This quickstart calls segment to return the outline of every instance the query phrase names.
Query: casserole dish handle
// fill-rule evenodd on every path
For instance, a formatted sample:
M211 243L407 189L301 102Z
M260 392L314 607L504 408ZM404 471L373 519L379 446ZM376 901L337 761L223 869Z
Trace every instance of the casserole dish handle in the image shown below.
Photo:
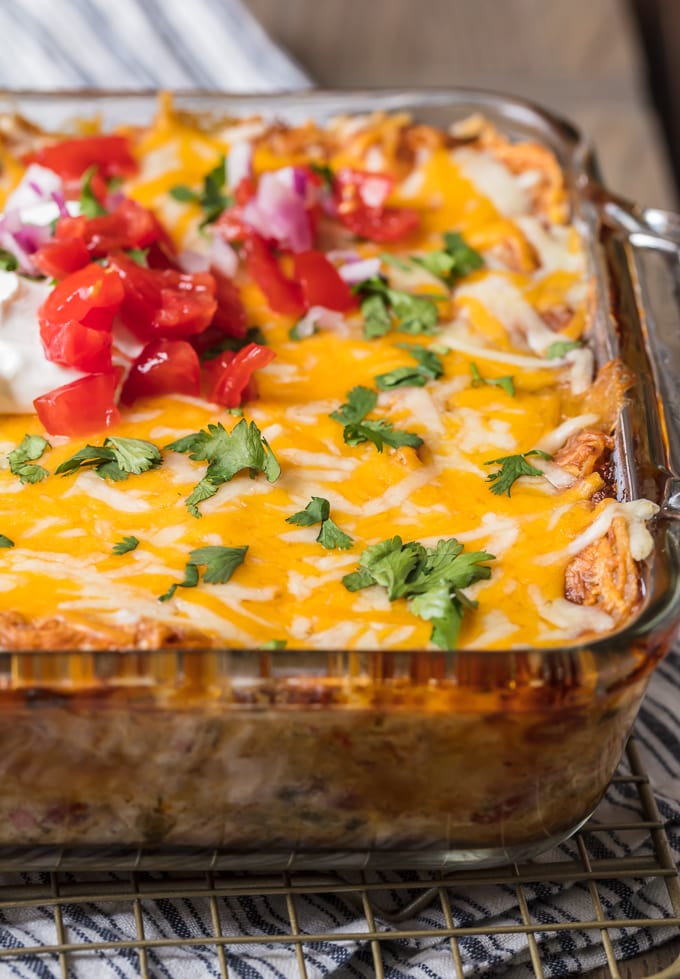
M657 407L663 428L657 461L660 467L669 473L662 507L667 516L680 518L680 214L653 208L640 208L607 193L599 202L604 223L620 237L639 318L647 339L647 350L656 393Z

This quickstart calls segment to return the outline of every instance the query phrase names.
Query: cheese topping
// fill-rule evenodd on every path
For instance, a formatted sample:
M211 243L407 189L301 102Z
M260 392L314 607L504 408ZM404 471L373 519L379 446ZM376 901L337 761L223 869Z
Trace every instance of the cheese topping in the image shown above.
M123 410L120 423L100 437L54 439L40 461L51 475L23 486L8 468L1 471L0 528L16 546L3 550L0 571L1 606L32 619L49 614L77 614L114 625L137 621L141 615L174 624L191 624L228 645L255 645L286 638L292 646L327 648L421 648L430 642L431 623L414 616L406 600L388 601L381 587L350 593L340 579L356 567L364 548L395 536L429 546L448 537L491 553L491 577L470 590L480 605L465 613L459 644L492 648L565 642L619 625L608 613L575 605L564 598L564 571L571 557L606 532L616 514L627 517L634 560L648 556L652 540L645 525L657 508L648 501L591 503L601 477L576 478L549 460L534 459L545 476L519 480L508 495L491 492L492 460L539 449L551 454L586 427L607 427L608 411L579 411L572 395L592 383L592 357L587 348L556 357L546 355L552 342L579 339L588 321L583 256L575 230L533 210L531 190L542 174L530 168L515 174L489 150L435 145L417 153L411 169L403 173L390 155L389 122L366 119L334 124L346 137L333 144L327 162L332 169L393 170L395 181L389 204L418 209L421 224L405 241L384 245L353 240L331 241L326 249L350 248L361 261L392 251L401 262L442 249L442 235L454 231L490 262L449 285L414 264L407 273L381 260L381 272L395 289L438 294L439 323L434 335L391 331L367 340L360 311L313 322L297 341L289 335L295 320L273 312L241 262L235 276L251 325L259 327L277 359L257 373L258 398L242 408L265 434L283 472L275 482L241 472L200 505L200 520L188 513L184 502L205 474L206 464L165 448L169 442L219 422L230 432L238 420L198 398L167 395ZM210 232L199 232L200 206L174 200L168 192L178 184L196 188L235 138L233 126L209 132L164 112L133 144L141 169L122 189L167 224L178 248L210 253ZM44 434L31 406L34 397L82 375L45 359L37 327L37 311L51 285L3 271L0 275L0 406L5 444L19 445L25 434ZM381 392L371 419L380 418L423 439L421 448L345 444L342 424L331 417L356 385L376 389L376 377L415 363L404 344L425 346L440 356L444 374L421 385ZM105 435L151 440L163 450L163 465L115 484L90 471L60 477L53 471L87 442L100 446ZM247 557L228 583L181 587L166 601L158 601L172 583L181 583L190 552L207 544L248 548ZM239 146L251 139L255 175L304 161L314 141L269 140L260 121L237 127ZM326 551L316 539L320 527L293 527L285 521L314 497L330 501L332 519L353 541L348 551ZM113 544L131 534L141 542L136 552L114 555ZM506 247L519 257L512 271L490 258ZM511 376L512 392L493 382ZM550 319L569 310L559 330Z

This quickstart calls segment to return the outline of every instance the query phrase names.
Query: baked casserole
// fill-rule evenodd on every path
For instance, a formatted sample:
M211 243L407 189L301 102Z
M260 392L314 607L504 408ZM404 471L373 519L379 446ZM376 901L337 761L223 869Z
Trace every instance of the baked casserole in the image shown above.
M623 657L600 660L588 645L623 629L643 607L657 501L624 496L615 450L619 421L636 376L619 356L597 358L590 340L597 307L592 271L556 155L537 139L510 140L481 115L440 128L392 111L289 123L256 114L229 117L186 113L164 97L152 122L104 132L87 120L68 132L45 132L20 117L5 118L1 144L0 405L2 412L0 644L11 656L11 673L0 689L3 842L10 844L173 844L233 849L404 850L516 855L567 833L593 808L615 766L658 649L632 644ZM304 652L335 656L335 666L311 671ZM258 683L240 675L247 657L258 664Z

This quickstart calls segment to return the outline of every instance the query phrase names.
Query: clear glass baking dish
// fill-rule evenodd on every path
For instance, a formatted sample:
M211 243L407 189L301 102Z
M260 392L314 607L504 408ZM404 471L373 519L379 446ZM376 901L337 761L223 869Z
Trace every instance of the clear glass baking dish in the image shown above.
M526 102L478 91L450 90L243 96L178 93L175 104L186 111L235 116L259 113L293 122L375 110L409 110L419 121L446 126L479 111L511 138L537 138L555 152L564 170L575 221L586 243L596 301L593 344L600 362L619 355L637 377L618 432L615 458L620 498L649 497L662 506L654 527L655 552L645 567L645 606L630 626L598 641L561 648L447 652L200 650L0 653L0 869L105 866L158 868L197 867L262 870L372 867L427 868L503 863L533 856L574 832L593 811L617 765L653 668L669 647L679 620L680 406L675 377L680 366L677 295L680 217L624 203L602 188L591 149L571 125ZM79 93L60 94L0 93L0 113L17 112L53 130L76 117L99 116L104 127L148 121L156 106L155 94Z

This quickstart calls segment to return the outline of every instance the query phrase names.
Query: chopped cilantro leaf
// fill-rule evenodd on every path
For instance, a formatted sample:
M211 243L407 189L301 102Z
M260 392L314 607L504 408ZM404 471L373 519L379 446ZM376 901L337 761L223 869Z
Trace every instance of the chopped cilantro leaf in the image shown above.
M396 344L397 347L406 351L416 359L422 371L426 373L429 378L433 379L437 379L443 375L444 371L444 367L438 352L442 348L426 347L419 344L414 344L401 342ZM449 352L446 349L442 352Z
M177 201L182 203L195 202L199 202L199 195L195 192L185 185L176 185L169 189L170 196Z
M173 583L163 595L159 596L159 601L165 602L172 598L179 587L185 588L196 587L199 582L199 574L197 566L192 563L187 563L185 567L184 579L179 582Z
M502 457L485 462L485 466L498 464L501 468L487 477L487 481L491 483L490 490L497 495L511 495L511 488L516 480L521 476L539 476L543 475L542 471L526 461L527 457L536 456L548 460L552 457L542 450L535 449L524 453Z
M43 467L35 464L35 460L40 459L46 449L52 448L50 444L43 436L26 434L17 448L9 452L7 456L11 473L18 476L22 484L39 482L49 475L48 471Z
M3 248L0 248L0 270L8 271L9 272L16 271L19 267L18 259L10 252Z
M145 268L148 268L148 248L141 249L143 248L134 247L126 250L125 253L128 257L138 265Z
M150 442L140 439L117 437L107 437L102 446L87 445L73 456L56 468L55 474L67 475L81 468L92 468L102 478L118 481L127 479L130 474L139 474L159 467L162 462L162 456L157 446Z
M228 582L232 576L237 567L243 563L248 546L238 547L211 546L200 547L190 552L190 563L201 566L205 565L205 570L203 574L203 580L208 583L219 584Z
M414 433L394 429L391 423L382 419L377 420L367 420L357 423L346 425L344 431L344 439L345 443L353 446L370 441L375 445L378 451L382 452L384 443L393 448L404 446L419 447L423 444L423 439Z
M379 390L389 390L401 387L424 387L428 380L428 376L417 366L412 367L405 366L394 369L388 372L375 377L376 384Z
M349 392L347 402L329 416L344 425L343 437L346 444L357 445L370 441L374 443L378 451L382 452L384 443L395 448L406 445L416 448L423 444L422 438L414 433L395 430L390 422L383 419L373 420L366 420L366 416L377 404L377 392L358 385Z
M386 335L391 329L392 323L387 302L383 295L373 294L363 299L360 307L364 320L364 335L367 340Z
M121 541L113 545L112 553L116 555L121 555L127 553L136 549L140 543L138 538L133 535L128 536L124 536Z
M317 523L321 523L329 518L330 512L330 506L329 501L323 498L312 496L311 500L302 511L299 511L286 519L286 522L300 526L311 526Z
M208 425L207 429L196 432L179 439L167 446L169 450L187 454L192 460L209 462L206 474L187 499L186 504L189 511L194 517L200 517L199 503L215 495L222 484L229 481L242 470L249 469L252 475L262 472L271 483L279 477L281 469L269 445L254 422L249 423L242 418L229 434L220 423Z
M573 350L580 348L583 344L579 341L565 340L557 340L548 346L545 352L546 359L556 359L564 357L568 353Z
M233 204L233 197L223 192L226 182L226 168L224 155L222 156L217 165L206 174L203 181L203 188L199 193L184 185L177 185L171 188L169 192L174 199L184 203L193 202L198 204L204 212L200 225L201 229L216 220L225 209Z
M316 539L325 549L346 549L352 546L353 542L352 538L340 529L330 517L330 502L323 498L313 496L304 509L287 518L287 522L300 526L311 526L320 522L321 528Z
M228 547L216 545L210 545L190 551L189 560L185 566L185 573L183 581L172 584L165 594L159 597L159 601L166 601L173 597L178 587L196 587L199 582L199 566L206 566L202 576L204 582L214 584L222 584L228 582L236 569L243 563L248 547Z
M283 639L272 639L262 644L259 648L263 650L272 650L285 649L287 645L287 640Z
M476 605L460 591L477 581L490 578L491 570L484 562L494 559L488 552L464 552L463 546L455 539L440 540L435 548L427 548L418 542L403 542L399 535L365 549L360 558L359 570L342 577L343 584L351 592L375 585L385 587L390 601L406 598L413 614L432 623L431 641L440 648L449 649L455 648L464 611Z
M80 196L80 214L89 219L108 214L105 208L101 205L92 188L92 180L97 171L97 166L93 165L85 171L83 175Z
M362 421L368 413L374 409L377 403L377 393L363 386L356 386L349 391L346 402L338 410L331 413L331 418L346 425Z
M317 540L325 549L348 549L353 545L353 541L352 537L343 531L331 518L327 518L322 524L318 535Z
M457 280L482 267L484 263L482 256L467 244L458 232L446 232L443 236L445 246L441 249L432 251L423 255L412 255L408 260L398 259L393 256L383 255L382 259L405 271L412 271L414 265L424 268L434 276L451 288Z
M398 329L403 332L409 333L414 335L419 334L431 335L435 333L439 315L436 305L431 299L398 290L389 289L387 293L392 310L398 322Z
M15 546L14 542L6 536L0 533L0 548L11 548Z
M400 331L414 334L434 334L438 318L438 311L436 305L430 298L391 288L383 277L375 276L360 283L352 290L361 297L361 311L364 317L364 336L368 339L383 336L391 330L393 323Z
M428 348L418 344L398 343L396 346L408 352L416 359L418 366L414 367L400 367L384 374L379 375L375 378L377 386L380 390L388 390L399 387L413 386L422 387L430 380L439 378L443 373L443 365L438 355Z
M514 381L513 377L509 375L497 378L484 378L480 373L475 363L471 362L469 366L472 377L472 382L473 386L479 386L484 384L490 386L494 386L502 388L509 396L514 397L515 393Z
M309 163L309 169L318 176L320 177L325 187L330 190L333 191L335 177L331 168L328 164L318 163L313 161Z

